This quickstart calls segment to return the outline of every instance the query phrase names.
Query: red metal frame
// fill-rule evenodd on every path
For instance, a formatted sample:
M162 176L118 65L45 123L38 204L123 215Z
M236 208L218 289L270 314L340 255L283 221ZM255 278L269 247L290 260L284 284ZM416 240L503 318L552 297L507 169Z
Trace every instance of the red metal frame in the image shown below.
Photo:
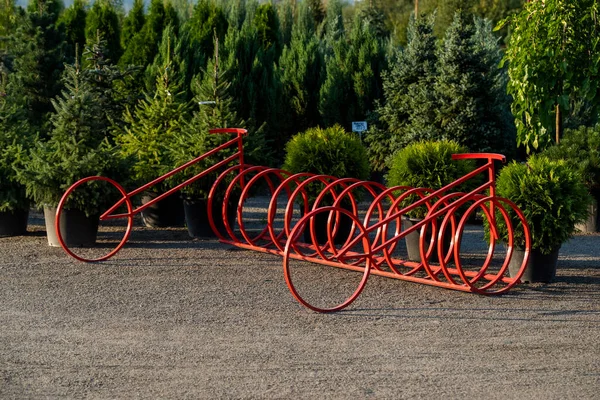
M505 156L489 153L452 155L453 160L476 159L485 161L480 167L440 189L399 187L387 188L379 183L305 173L294 174L278 169L244 164L242 137L248 133L244 129L226 128L209 131L214 134L236 134L235 138L129 193L109 178L91 177L80 180L68 189L57 208L56 231L62 247L72 256L83 261L103 261L116 254L128 239L134 215L154 203L212 172L222 171L211 188L207 205L210 225L220 241L243 248L282 256L285 280L293 296L302 304L315 311L326 312L341 310L350 304L359 296L371 274L479 294L502 294L519 282L528 260L531 243L530 233L523 213L510 200L496 197L494 161L505 162ZM105 256L91 260L81 258L68 249L61 236L58 225L67 196L80 185L94 179L104 180L114 185L124 197L102 215L100 219L129 218L124 238L115 249ZM340 304L324 308L314 306L304 299L294 286L290 265L291 260L302 260L362 272L362 278L356 290ZM490 234L488 253L479 270L465 269L462 264L459 247L469 216L480 209L488 223ZM218 152L237 145L237 152L159 196L146 204L134 209L131 204L131 198L188 167ZM259 186L270 191L271 197L263 228L252 234L247 231L243 213L245 202ZM525 256L518 274L515 278L508 277L508 266L513 254L514 229L508 212L518 217L525 240ZM393 253L401 239L413 231L420 231L420 262L395 259ZM227 186L221 206L222 215L227 215L229 204L236 204L237 232L227 219L223 217L226 235L218 231L212 216L213 202L217 191L223 191L223 185ZM490 269L498 238L496 219L500 215L508 229L508 240L505 259L500 268ZM416 207L427 207L428 213L423 220L403 231L400 227L401 218ZM327 243L316 243L316 217L320 214L327 214ZM455 188L479 175L485 175L487 180L469 193L453 192ZM335 240L342 217L352 221L351 232L341 244ZM357 192L369 193L374 199L364 215L359 214ZM324 189L312 204L309 199L307 188L314 183L323 185ZM294 224L294 204L300 204L304 215ZM301 232L308 228L313 243L304 243ZM444 249L444 239L449 229L451 233L450 249ZM412 194L420 198L407 206L400 206ZM278 202L282 196L286 196L285 211L281 214ZM128 213L112 214L125 203ZM275 223L278 217L284 219L282 228ZM321 205L327 197L333 200L333 204ZM468 209L456 216L460 207ZM429 229L432 237L427 241ZM432 261L435 253L438 261ZM393 235L388 235L394 226Z

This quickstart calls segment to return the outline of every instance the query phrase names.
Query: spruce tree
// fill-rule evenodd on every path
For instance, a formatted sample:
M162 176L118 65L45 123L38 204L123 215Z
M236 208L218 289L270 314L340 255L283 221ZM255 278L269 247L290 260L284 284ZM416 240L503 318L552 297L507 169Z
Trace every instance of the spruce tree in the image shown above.
M160 43L159 50L152 64L148 65L145 71L145 83L146 91L151 92L155 90L157 79L160 74L162 69L167 61L170 60L170 68L174 69L171 75L179 80L175 83L180 87L184 87L184 79L187 68L185 62L182 58L182 44L176 34L173 26L167 25L163 31L162 38Z
M29 203L26 197L25 188L17 179L17 170L22 169L26 155L33 142L34 137L27 123L27 117L26 113L12 93L7 92L8 71L2 68L0 63L0 212L29 209Z
M84 78L77 60L75 65L67 65L63 77L65 88L59 96L51 101L55 110L51 119L53 128L47 142L37 142L31 153L31 157L22 173L21 179L26 185L28 194L40 205L56 205L66 189L78 180L91 175L100 175L119 179L115 174L119 169L114 147L107 138L108 130L103 116L102 101ZM66 207L80 209L90 215L95 214L102 202L101 198L91 198L75 195Z
M97 39L98 31L106 42L107 53L106 57L114 62L118 62L123 52L121 45L121 27L119 19L118 11L110 0L96 0L93 4L86 18L86 40L91 46Z
M145 92L145 98L139 101L134 110L127 109L124 114L124 120L126 124L117 137L117 142L121 147L121 154L132 163L132 178L139 183L146 183L173 169L174 165L169 157L169 147L173 145L174 138L180 135L187 117L188 107L183 97L183 92L178 84L181 79L175 72L170 57L167 57L158 77L154 93ZM160 191L167 187L166 183L153 189Z
M277 10L278 18L280 22L281 42L282 46L289 45L291 41L292 37L292 33L294 26L294 17L296 9L295 0L284 0L278 4Z
M389 136L385 142L389 141L388 156L411 142L439 138L439 131L433 123L436 119L437 101L434 90L434 85L437 74L436 38L433 33L434 14L426 18L422 17L418 18L412 17L407 32L407 45L398 55L390 69L383 73L383 87L385 102L377 111L380 116L384 131L389 132ZM377 143L373 140L369 145Z
M9 52L14 59L12 65L13 73L9 75L7 89L20 98L23 106L27 111L27 118L33 129L41 132L44 137L49 129L48 120L49 114L53 109L50 100L60 92L61 86L60 76L64 68L64 36L56 25L58 14L62 9L62 2L58 0L32 0L28 7L27 11L18 24L9 41Z
M437 113L436 123L445 138L454 140L475 152L498 152L513 156L515 141L515 129L509 114L510 103L506 95L506 73L498 67L502 55L497 40L493 35L490 23L463 13L457 12L452 23L446 32L444 43L438 50L438 76L434 85L439 106Z
M194 96L192 103L195 110L192 117L181 132L175 139L174 145L170 149L170 155L176 165L181 165L232 139L231 135L215 135L209 134L208 129L232 127L245 127L245 122L237 116L229 78L231 71L223 68L219 53L219 40L215 36L214 41L215 54L208 62L206 70L195 76L192 82L192 89ZM199 173L237 151L237 146L220 152L185 170L176 179L181 182ZM207 198L210 188L222 170L222 169L203 178L192 185L182 190L187 196L195 198ZM257 148L254 142L256 136L251 133L245 140L246 155L252 158L252 150Z

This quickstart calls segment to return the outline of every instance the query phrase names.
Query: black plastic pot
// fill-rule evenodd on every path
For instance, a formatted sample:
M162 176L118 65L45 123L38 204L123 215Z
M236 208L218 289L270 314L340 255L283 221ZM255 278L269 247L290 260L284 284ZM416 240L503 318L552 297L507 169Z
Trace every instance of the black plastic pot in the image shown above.
M547 255L541 253L539 250L535 249L531 250L526 268L521 278L521 282L526 283L533 283L538 282L549 283L553 282L555 278L560 247L559 247ZM509 270L511 277L515 277L518 273L523 261L525 250L514 248L512 257L509 264Z
M62 210L61 215L60 228L62 237L68 247L86 247L93 246L96 242L99 223L99 216L94 216L88 217L84 212L77 210ZM60 243L55 231L55 224L56 208L44 206L44 212L45 222L48 241L49 246L59 247Z
M190 237L215 237L216 235L211 228L208 216L207 199L184 199L183 204L185 215L185 221ZM223 202L213 201L212 217L217 229L223 236L227 237L221 206ZM229 204L227 210L227 216L230 226L233 227L236 215L236 208L234 204Z
M347 214L340 213L338 222L339 226L337 226L334 219L331 226L336 225L335 235L333 238L334 244L338 245L342 245L346 242L350 235L353 223L353 221ZM326 244L328 241L327 228L327 223L330 212L322 212L316 214L314 217L314 223L315 237L317 244L322 245ZM304 227L303 234L304 242L311 244L313 243L312 237L310 231L310 221L308 221ZM351 211L350 206L342 205L341 207ZM301 215L304 215L303 209L301 209Z
M419 246L421 227L405 236L405 240L408 254L408 260L416 262L421 262L420 250L420 246ZM444 245L443 243L444 254L447 254L452 240L452 229L450 224L447 225L444 237ZM402 220L402 229L404 231L422 221L422 219L403 217ZM437 245L436 243L432 253L429 258L429 262L439 263ZM426 233L425 245L427 250L429 246L432 230L429 226Z
M26 210L19 210L0 212L0 237L13 236L23 235L27 232L27 228L29 211L28 209Z
M178 192L171 195L153 204L141 212L145 226L153 228L174 227L183 227L185 222L183 203ZM142 204L146 204L160 195L159 193L151 192L145 192L141 197Z

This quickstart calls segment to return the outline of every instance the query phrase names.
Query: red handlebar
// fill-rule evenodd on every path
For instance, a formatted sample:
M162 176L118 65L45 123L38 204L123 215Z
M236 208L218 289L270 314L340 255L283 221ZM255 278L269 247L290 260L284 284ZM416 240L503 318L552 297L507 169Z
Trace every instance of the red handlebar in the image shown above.
M242 136L247 134L247 130L246 129L238 128L219 128L217 129L213 129L209 130L210 135L211 134L219 134L234 133L238 135L242 135Z
M504 155L493 153L464 153L460 154L453 154L452 157L453 160L470 159L479 159L498 160L504 163L506 162L506 158Z

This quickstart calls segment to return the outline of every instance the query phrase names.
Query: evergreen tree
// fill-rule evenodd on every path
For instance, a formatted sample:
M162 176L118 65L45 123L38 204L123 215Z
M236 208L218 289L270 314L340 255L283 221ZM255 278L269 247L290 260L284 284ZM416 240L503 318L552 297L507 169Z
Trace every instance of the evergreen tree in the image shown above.
M320 110L324 123L329 126L337 122L349 130L352 121L363 120L374 107L374 103L382 94L381 72L385 67L385 53L382 43L376 36L375 27L359 17L355 21L348 44L343 40L336 40L333 45L333 54L325 55L326 65L326 78L320 90Z
M278 4L277 10L278 18L280 22L281 42L281 46L289 45L291 41L292 37L292 33L294 25L294 18L296 5L294 0L284 0Z
M17 13L16 0L0 0L0 4L2 4L2 7L0 7L0 52L6 49L8 45L7 42L9 34L13 31L17 21Z
M8 79L7 90L20 99L20 103L27 111L28 120L34 130L40 130L44 136L48 129L48 117L53 108L50 100L58 94L61 88L60 77L64 67L64 48L63 35L56 25L58 14L62 9L62 2L58 0L32 0L28 7L28 11L22 18L9 40L9 51L14 58L12 68L14 73L10 74Z
M132 163L132 178L138 182L148 182L173 169L174 165L169 157L169 148L173 143L175 138L180 135L187 119L188 107L183 97L183 92L178 84L181 78L175 74L171 60L168 56L158 76L154 94L146 93L144 98L138 103L133 111L127 109L124 114L125 127L119 133L117 140L121 147L121 154ZM154 188L159 191L166 188L165 184Z
M26 154L33 142L34 137L27 123L27 116L25 110L19 103L6 89L8 72L0 66L0 212L19 210L28 210L30 204L26 198L25 187L18 182L16 170L22 168Z
M64 30L65 39L67 43L66 48L66 56L68 59L72 60L81 55L75 55L74 51L77 44L82 50L86 42L85 30L87 13L87 4L86 0L74 0L73 4L62 13L57 21L59 29Z
M326 14L325 9L323 5L322 0L306 0L307 5L313 20L316 27L319 27L324 20Z
M276 51L273 47L266 49L261 45L256 27L248 20L240 31L230 27L225 42L225 51L227 55L227 67L234 72L231 78L232 92L237 94L236 105L240 117L246 120L250 131L255 132L263 132L274 156L269 158L266 150L263 154L267 163L277 165L277 157L281 155L288 138L279 128L281 121L282 105L279 100L281 95L280 83L276 79L274 71Z
M135 67L130 67L120 68L107 58L106 42L98 35L96 42L90 46L86 46L83 55L88 67L83 69L82 74L82 79L89 85L89 89L94 95L101 111L101 117L106 131L105 135L110 136L108 131L123 125L123 113L127 107L136 104L138 97L139 87L132 87L135 75L138 69Z
M280 40L279 23L276 11L272 4L268 3L264 3L258 7L254 16L253 24L255 25L258 35L259 40L263 48L268 49L273 45L278 52L280 48Z
M187 70L185 62L182 58L182 45L175 32L175 30L170 24L164 29L158 53L153 62L145 70L145 87L148 92L154 92L157 80L167 60L170 60L170 65L172 76L177 79L176 85L183 88L185 74Z
M225 13L221 7L212 0L199 0L195 6L191 17L184 25L182 29L182 37L183 43L182 48L187 68L185 76L185 87L189 87L193 77L204 69L207 61L214 52L213 36L215 31L221 41L224 37L228 28L228 22Z
M228 78L230 74L230 70L222 69L219 53L219 39L215 36L214 40L215 55L209 60L206 71L195 76L192 82L192 90L194 94L193 103L197 107L190 121L185 126L181 134L175 138L176 142L170 149L170 154L176 165L180 165L209 151L230 140L231 135L213 135L208 133L209 129L231 127L245 127L245 122L237 116L234 106L234 99L231 93L231 84ZM179 182L188 179L232 154L238 148L230 148L216 154L193 166L188 168L175 178ZM207 198L212 185L223 169L221 169L205 177L186 188L182 190L187 196L197 198ZM259 148L255 142L256 137L251 133L245 140L246 156L252 158L252 151Z
M138 34L143 28L146 19L143 0L134 0L132 7L123 21L121 36L121 43L125 55L130 43L136 34Z
M323 75L323 59L319 49L319 40L313 35L303 30L301 25L295 25L290 45L284 48L279 63L279 78L281 82L286 109L288 110L285 120L284 128L290 135L304 131L308 128L317 126L320 122L319 107L319 89L322 83Z
M98 31L106 42L106 57L114 62L118 62L123 52L121 45L121 27L119 19L118 11L110 0L96 0L93 4L86 18L86 26L85 31L87 43L92 44L97 41Z
M383 74L383 87L385 103L378 111L383 126L383 130L389 132L389 137L385 138L385 142L389 144L387 156L391 155L396 151L414 141L438 138L440 133L432 122L436 120L436 113L438 106L434 90L434 85L437 74L436 38L433 34L434 14L426 18L411 18L407 34L408 44L398 55L390 70ZM371 140L369 145L376 144L378 140Z
M77 61L75 65L67 65L63 78L65 88L60 96L52 100L55 111L51 119L53 127L48 141L38 142L31 152L31 157L22 173L21 179L26 185L28 194L40 205L56 205L66 189L78 180L91 175L100 175L116 178L115 173L119 169L114 147L107 138L108 130L103 115L102 102L97 96L97 91L92 90L89 83L84 78ZM75 195L67 207L80 209L91 215L98 211L99 206L103 199L83 197Z
M171 23L173 30L177 35L179 29L179 22L175 9L168 3L164 4L163 0L151 0L150 7L143 28L131 38L126 50L122 58L119 63L121 65L138 65L144 67L152 63L158 52L158 48L165 28Z

